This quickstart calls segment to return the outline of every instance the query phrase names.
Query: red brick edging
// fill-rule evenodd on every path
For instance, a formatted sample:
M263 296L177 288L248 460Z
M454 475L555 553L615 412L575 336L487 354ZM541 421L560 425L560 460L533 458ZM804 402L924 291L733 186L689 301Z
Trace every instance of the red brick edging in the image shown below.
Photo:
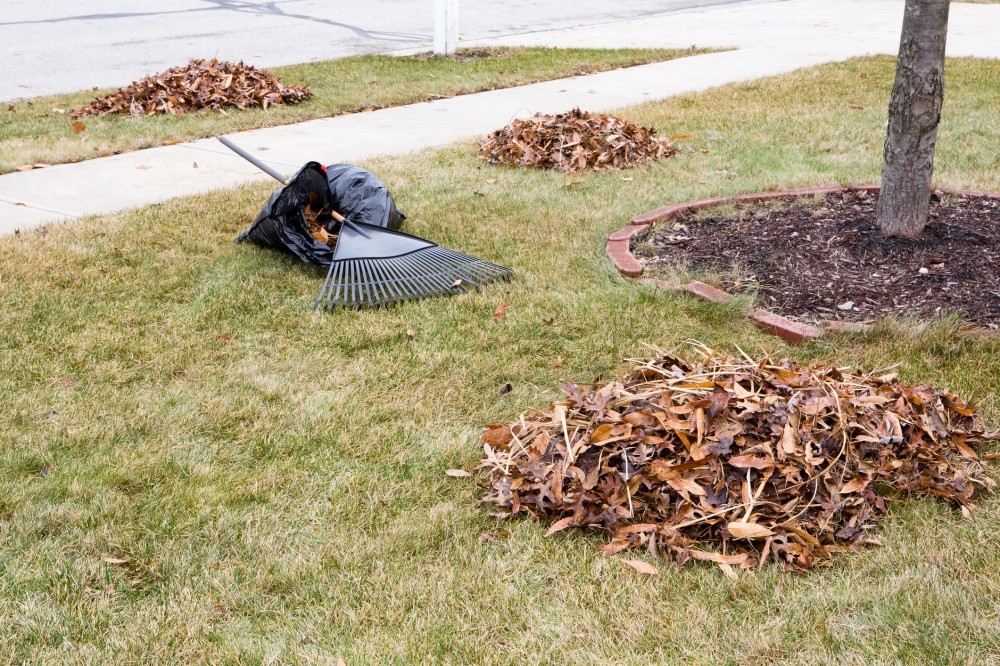
M679 286L657 279L640 279L643 274L643 266L630 251L631 242L634 237L651 229L656 224L673 218L682 213L722 204L749 201L761 202L771 200L830 194L841 192L878 192L880 188L874 185L862 185L850 187L825 186L718 197L665 206L634 217L629 224L611 235L606 242L606 252L620 274L643 283L683 291L707 301L722 302L730 300L731 295L708 284L696 281ZM758 308L748 314L758 327L779 337L789 343L794 344L820 337L826 331L865 331L872 325L858 322L824 321L822 329L793 321L764 309ZM983 196L1000 198L1000 193L983 192L964 190L946 190L941 193L965 196ZM989 329L972 329L979 332L996 333Z

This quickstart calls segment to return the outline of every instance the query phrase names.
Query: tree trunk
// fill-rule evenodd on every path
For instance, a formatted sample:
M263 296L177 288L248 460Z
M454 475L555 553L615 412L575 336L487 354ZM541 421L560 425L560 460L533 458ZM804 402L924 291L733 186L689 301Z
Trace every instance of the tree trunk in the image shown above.
M919 235L928 222L934 151L943 100L944 60L950 0L906 0L904 18L895 81L890 101L888 127L884 151L881 191L877 211L877 223L884 234L913 237Z

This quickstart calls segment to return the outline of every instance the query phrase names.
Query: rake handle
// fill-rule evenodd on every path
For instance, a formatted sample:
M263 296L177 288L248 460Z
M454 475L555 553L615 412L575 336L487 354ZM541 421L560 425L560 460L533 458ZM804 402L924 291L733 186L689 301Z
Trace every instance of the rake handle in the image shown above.
M288 181L284 176L274 169L261 161L232 142L225 136L220 135L215 137L228 148L255 166L262 171L280 182L284 185L288 185Z
M332 217L338 222L349 227L364 237L371 239L370 235L357 225L352 222L336 211L331 209L329 212Z

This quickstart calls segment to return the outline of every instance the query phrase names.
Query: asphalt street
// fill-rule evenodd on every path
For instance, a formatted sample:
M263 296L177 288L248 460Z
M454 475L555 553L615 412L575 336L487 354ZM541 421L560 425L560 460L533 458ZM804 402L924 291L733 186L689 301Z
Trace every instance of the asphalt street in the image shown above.
M370 53L430 49L433 27L432 0L145 0L136 3L119 0L4 0L0 20L0 100L8 101L19 98L73 91L95 86L119 86L195 57L218 57L267 67ZM714 5L741 4L749 0L573 0L460 0L459 28L461 41L635 19Z

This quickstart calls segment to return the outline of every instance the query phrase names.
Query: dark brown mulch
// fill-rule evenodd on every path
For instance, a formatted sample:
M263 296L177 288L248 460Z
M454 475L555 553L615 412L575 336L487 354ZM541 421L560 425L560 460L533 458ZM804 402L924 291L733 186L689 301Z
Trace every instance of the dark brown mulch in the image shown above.
M799 201L781 207L750 203L737 205L738 216L728 215L677 218L659 226L638 243L633 252L653 273L677 262L695 270L720 270L724 288L731 293L756 291L767 307L795 319L813 322L826 319L860 322L896 315L928 317L957 313L973 324L992 326L1000 324L1000 200L989 197L932 197L931 222L917 239L882 237L874 223L878 194L850 193L830 195L818 203Z

